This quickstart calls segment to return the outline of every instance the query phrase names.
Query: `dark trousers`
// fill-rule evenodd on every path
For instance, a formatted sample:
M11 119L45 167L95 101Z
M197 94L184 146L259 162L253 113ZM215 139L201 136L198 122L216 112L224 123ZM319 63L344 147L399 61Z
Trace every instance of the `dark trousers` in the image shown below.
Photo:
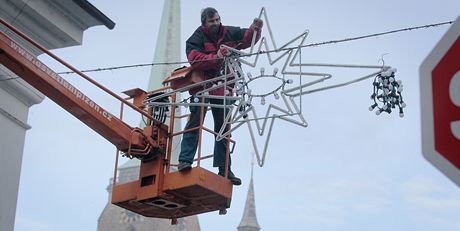
M198 146L198 130L194 130L183 134L181 145L181 151L179 155L179 161L192 163ZM213 167L225 167L227 145L228 143L227 139L222 139L219 141L215 141L214 150ZM186 125L185 130L198 127L200 126L200 118L202 107L200 106L191 106L189 119ZM224 108L219 108L211 107L214 123L214 130L217 134L219 132L224 122ZM207 99L206 102L210 102L212 104L218 104L223 105L223 99ZM202 119L204 120L207 110L206 105L203 109L204 114ZM229 155L229 167L231 164L231 160ZM226 116L229 110L227 108L225 114ZM228 129L228 127L225 127L225 133Z

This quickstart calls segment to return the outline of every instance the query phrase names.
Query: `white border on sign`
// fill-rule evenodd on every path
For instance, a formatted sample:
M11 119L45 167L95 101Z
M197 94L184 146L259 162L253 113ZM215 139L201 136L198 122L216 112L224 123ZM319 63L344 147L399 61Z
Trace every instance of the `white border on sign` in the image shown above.
M420 68L420 84L421 106L421 120L422 142L422 152L424 157L450 179L460 187L460 170L451 163L435 150L434 143L434 132L433 109L431 74L433 69L445 55L447 51L458 38L460 34L460 15L454 23L433 49L423 62Z

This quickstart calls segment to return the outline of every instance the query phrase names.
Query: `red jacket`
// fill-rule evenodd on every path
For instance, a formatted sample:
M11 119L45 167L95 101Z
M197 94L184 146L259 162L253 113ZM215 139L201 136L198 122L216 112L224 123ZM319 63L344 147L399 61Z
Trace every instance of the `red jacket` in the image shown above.
M230 26L225 26L221 25L219 31L218 35L216 35L207 30L207 28L203 26L198 27L192 35L186 42L186 54L189 62L194 69L203 70L207 78L213 78L220 75L219 72L221 68L223 61L222 59L218 59L217 52L223 44L239 50L247 48L251 46L252 37L254 32L253 28L242 28ZM224 95L224 88L220 88L209 92L213 95ZM195 88L190 90L190 94L194 94L203 89L201 88ZM256 35L256 43L260 38L261 30ZM212 84L205 86L209 88ZM203 60L209 60L207 61L201 61Z

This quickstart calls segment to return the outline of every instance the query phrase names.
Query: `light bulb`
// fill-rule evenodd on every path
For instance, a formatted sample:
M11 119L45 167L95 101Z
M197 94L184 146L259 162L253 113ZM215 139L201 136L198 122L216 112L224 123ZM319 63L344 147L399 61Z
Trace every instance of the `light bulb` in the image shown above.
M401 102L401 108L405 108L406 107L406 103L405 102Z
M403 110L401 107L399 110L399 116L402 118L404 115Z
M247 74L248 78L252 79L252 75L249 71Z
M261 99L261 105L265 105L265 98L263 96Z
M273 73L273 74L275 77L278 72L278 68L274 68Z
M374 104L369 107L369 111L373 111L374 109L377 105L376 103Z
M293 80L292 79L288 79L286 82L286 83L291 84L293 83Z
M275 99L279 100L278 99L280 98L278 94L278 93L275 92L274 95Z
M194 98L193 102L194 101L196 103L200 102L199 101L199 98Z
M380 115L381 113L380 109L379 111L378 109L375 113L376 115Z
M238 91L241 87L242 87L240 83L241 82L236 82L235 87Z
M264 75L265 69L264 67L261 67L260 70L261 75Z

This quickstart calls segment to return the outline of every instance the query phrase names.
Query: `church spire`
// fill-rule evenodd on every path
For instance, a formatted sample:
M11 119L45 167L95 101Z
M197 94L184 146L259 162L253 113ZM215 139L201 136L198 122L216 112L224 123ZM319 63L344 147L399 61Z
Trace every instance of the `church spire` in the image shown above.
M181 20L180 13L180 0L165 0L164 3L160 26L158 36L156 41L156 45L153 62L156 63L172 63L180 61L181 55L181 36L180 32L181 28L180 21ZM163 87L162 83L163 79L169 76L173 70L178 68L180 64L171 64L167 65L152 65L148 89L150 91Z
M154 56L153 63L177 63L181 57L181 33L180 0L165 0L164 3L163 10ZM170 64L166 65L153 65L151 69L148 90L151 91L163 87L162 83L165 78L171 75L172 71L173 71L181 66L178 64ZM180 151L180 136L175 136L172 140L172 147L174 147L171 154L171 164L177 164ZM174 120L174 133L181 131L182 127L180 118L181 112L181 107L175 109L176 111L175 115L177 116ZM181 95L177 94L176 99L177 103L181 101ZM166 126L170 124L170 120L168 117L165 122Z
M180 34L181 29L180 24L181 17L180 16L180 0L165 0L164 2L159 31L156 42L156 45L154 53L153 63L173 63L179 61L181 56L180 49L181 45ZM179 64L173 64L169 65L152 65L147 91L151 91L163 87L162 83L163 79L169 76L173 70L178 68ZM179 147L174 149L173 150L171 160L173 164L177 161L180 150L180 139L176 137L177 138L173 138L173 147ZM125 165L132 166L139 166L141 162L137 159L130 159L122 167ZM178 132L182 128L180 119L175 119L175 132ZM181 116L180 108L178 108L176 112L176 116ZM140 121L140 127L145 127L145 121ZM180 93L175 100L180 101ZM165 124L169 125L169 117L165 122Z
M259 231L260 227L257 220L256 213L255 203L254 190L253 176L254 160L253 160L251 164L251 178L250 182L244 211L243 216L239 225L237 229L239 231Z

